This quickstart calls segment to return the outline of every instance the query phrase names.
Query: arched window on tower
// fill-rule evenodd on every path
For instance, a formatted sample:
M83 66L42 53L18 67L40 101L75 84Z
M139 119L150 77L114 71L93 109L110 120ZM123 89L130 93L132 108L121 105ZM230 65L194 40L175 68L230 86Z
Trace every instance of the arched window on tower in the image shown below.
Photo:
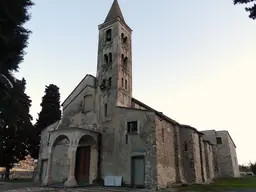
M106 32L106 41L111 41L112 37L112 30L110 29L109 28Z
M125 57L123 61L124 65L124 67L128 68L127 67L128 61L128 57Z
M126 40L129 38L125 37L123 38L123 42L126 46L127 44L128 41Z
M125 88L126 90L128 86L127 85L127 80L125 80Z
M109 53L108 60L109 63L112 63L112 53Z
M121 61L124 62L124 54L122 54L121 57Z
M127 36L123 35L125 34L123 32L121 35L121 40L123 44L127 45L127 38L128 40Z
M121 82L123 88L124 86L124 79L122 77Z
M107 106L108 108L107 103L105 103L104 106L104 116L107 117L108 113L107 115L108 111L108 110Z
M106 54L104 54L104 64L107 64L108 62L108 55Z

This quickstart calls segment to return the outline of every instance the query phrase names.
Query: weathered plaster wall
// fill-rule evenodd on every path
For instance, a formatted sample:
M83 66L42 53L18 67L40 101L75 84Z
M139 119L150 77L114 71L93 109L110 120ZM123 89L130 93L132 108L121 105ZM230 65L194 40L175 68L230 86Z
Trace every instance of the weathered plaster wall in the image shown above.
M239 167L237 155L236 150L236 148L232 140L229 136L229 133L228 135L228 139L230 150L232 162L234 173L234 177L240 177Z
M55 129L58 124L58 122L55 122L55 123L44 129L41 133L41 137L39 153L38 162L37 166L35 170L34 177L35 182L41 181L45 178L41 178L41 172L43 168L42 161L44 161L48 159L48 145L47 145L50 138L49 137L49 131Z
M97 168L98 156L98 152L97 147L98 146L95 145L91 146L91 150L90 165L89 181L89 184L93 184L94 180L97 178L97 174L98 166Z
M53 150L52 168L51 172L52 178L54 183L63 183L67 180L69 173L69 165L70 165L68 153L69 145L69 141L65 142L66 141L62 140L57 143Z
M157 166L157 179L158 187L161 188L165 188L176 182L176 177L175 150L175 130L173 125L166 121L158 117L155 118L156 126L156 144Z
M85 88L85 87L89 86L91 87L95 87L95 83L96 83L95 79L96 78L91 75L86 75L84 78L71 93L66 100L63 102L62 107L63 105L63 109L67 108L70 103L73 102L73 101L77 96L81 94L81 93Z
M152 112L147 112L149 111L134 109L117 107L117 115L114 124L110 125L103 135L103 146L102 167L103 175L118 175L123 176L124 184L131 185L131 156L144 155L145 159L145 187L149 188L157 186L156 158L156 143L155 114ZM139 134L136 135L128 134L128 141L126 144L126 136L127 132L126 128L126 122L131 121L139 121ZM112 131L112 137L106 136L110 132L110 128Z
M238 169L238 164L234 165L234 161L238 161L237 160L237 159L235 147L227 131L217 131L216 134L217 137L221 137L222 139L222 144L218 144L218 157L219 162L220 170L221 177L237 177L239 176Z
M218 144L217 146L218 148L218 159L220 171L220 176L223 177L232 177L234 176L234 172L232 164L232 159L229 145L228 138L227 134L226 134L222 132L217 132L216 136L219 137L221 137L222 140L222 144Z
M60 128L71 127L79 127L91 125L97 122L95 112L95 88L90 86L85 86L80 93L73 98L72 102L68 104L65 108L63 106L63 112L62 123L60 127ZM86 102L86 100L88 99L91 103ZM84 98L88 98L87 99L84 99Z

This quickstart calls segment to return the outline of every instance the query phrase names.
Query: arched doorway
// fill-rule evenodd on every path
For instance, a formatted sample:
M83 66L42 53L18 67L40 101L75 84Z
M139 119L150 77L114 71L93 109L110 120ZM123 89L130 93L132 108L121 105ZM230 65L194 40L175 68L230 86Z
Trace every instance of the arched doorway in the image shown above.
M88 135L84 135L80 140L78 144L76 155L76 161L75 176L77 183L81 185L86 184L92 184L93 177L96 167L96 171L97 171L97 167L94 166L97 165L97 157L95 152L97 152L96 147L96 142L94 138L92 136Z
M52 166L51 173L52 179L54 183L64 183L66 179L67 180L69 173L69 166L70 164L68 155L68 151L70 144L70 142L67 136L63 135L62 135L58 137L57 138L53 144L52 148L53 152L52 161Z

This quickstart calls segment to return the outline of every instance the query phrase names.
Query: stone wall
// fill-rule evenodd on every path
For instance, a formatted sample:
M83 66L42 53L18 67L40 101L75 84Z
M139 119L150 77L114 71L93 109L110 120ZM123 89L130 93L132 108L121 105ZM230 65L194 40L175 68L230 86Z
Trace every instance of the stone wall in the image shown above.
M212 146L213 147L209 142L205 141L204 144L205 152L206 168L207 180L206 180L207 182L212 181L212 180L214 177L214 172L213 157L213 150Z
M240 177L240 174L238 160L236 151L236 147L233 142L231 138L227 132L228 136L228 140L230 151L232 163L234 173L234 177Z
M194 156L195 172L195 178L196 176L195 181L196 183L200 183L203 182L202 162L201 157L200 135L196 130L193 134L193 148Z
M156 141L157 169L157 178L158 188L165 188L176 182L176 177L175 150L175 129L173 125L165 120L162 119L158 117L157 116L155 120L156 124Z
M195 167L194 154L194 130L189 128L186 128L182 126L180 128L180 148L181 154L182 166L184 170L184 182L191 183L197 182L196 181Z
M213 162L214 174L214 178L218 178L220 175L219 171L218 154L216 139L216 131L214 130L209 130L205 131L201 131L204 135L207 140L212 144L212 148Z
M207 177L206 164L206 158L205 154L206 150L205 147L205 143L204 145L205 141L203 139L202 135L200 135L200 148L201 152L200 150L201 165L202 182L206 182L207 181Z

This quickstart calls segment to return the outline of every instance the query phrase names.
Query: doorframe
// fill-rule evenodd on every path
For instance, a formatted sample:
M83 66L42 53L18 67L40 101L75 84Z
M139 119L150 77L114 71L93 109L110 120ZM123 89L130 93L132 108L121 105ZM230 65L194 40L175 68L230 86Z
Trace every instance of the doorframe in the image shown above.
M86 145L81 145L77 146L76 154L75 169L75 175L74 173L76 181L79 182L77 176L77 171L79 164L80 158L78 157L80 154L78 152L79 149L84 148L88 148L86 147L90 148L90 152L89 156L90 155L89 161L89 165L88 180L89 185L90 183L90 178L91 174L90 176L91 166L91 150L92 146L90 145L84 144Z
M131 186L135 188L145 188L145 155L138 155L134 156L131 156ZM143 167L144 171L144 176L143 174L144 180L144 184L142 185L135 185L134 182L134 173L135 175L134 170L134 160L136 159L143 159L144 169Z

